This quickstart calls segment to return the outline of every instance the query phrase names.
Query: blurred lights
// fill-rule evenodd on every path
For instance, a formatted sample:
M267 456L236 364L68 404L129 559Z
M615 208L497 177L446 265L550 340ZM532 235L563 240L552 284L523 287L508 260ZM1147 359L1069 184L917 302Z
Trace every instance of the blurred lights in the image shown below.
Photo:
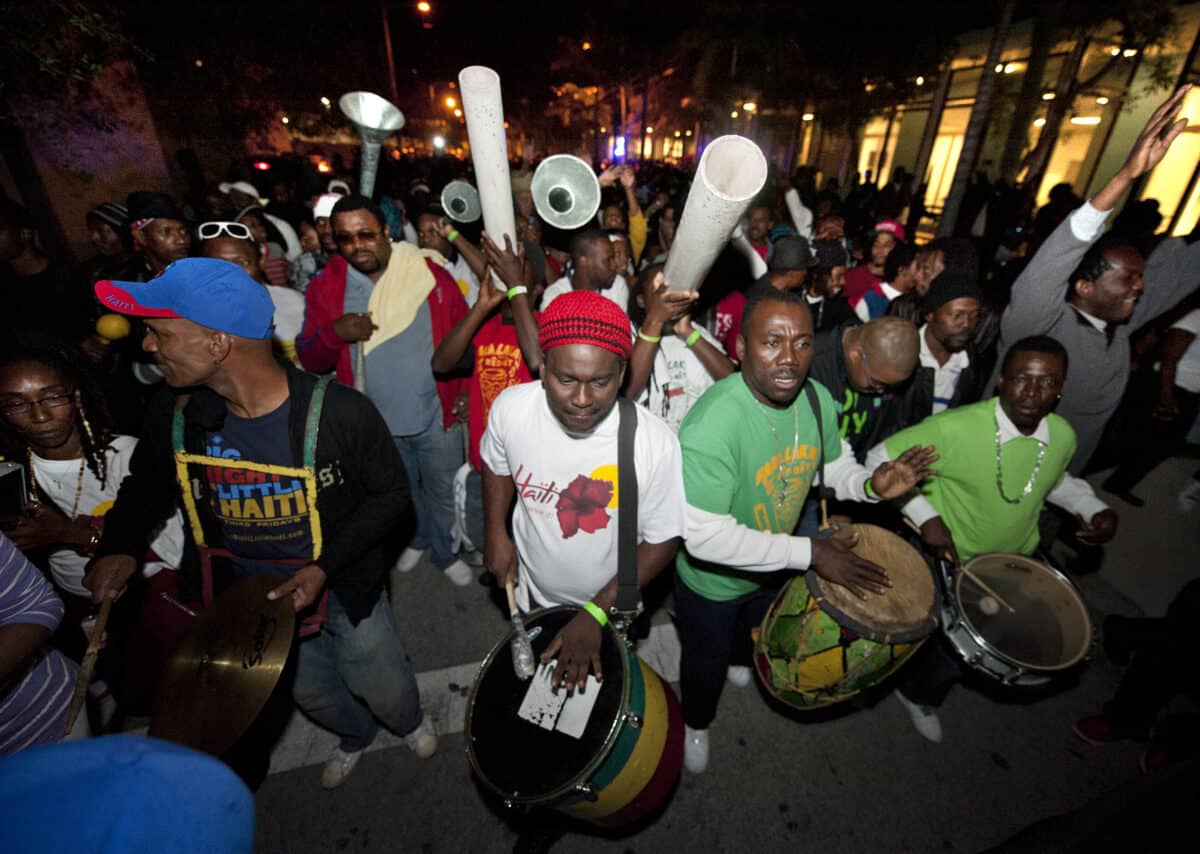
M1094 126L1101 123L1101 117L1097 116L1075 116L1070 119L1070 123L1074 125L1089 126Z
M457 99L453 96L446 96L444 100L445 106L448 108L453 109L457 107Z
M461 118L463 114L462 110L458 108L457 107L454 111L455 118L456 117L457 117Z
M1115 46L1109 49L1110 55L1115 57L1121 55L1121 48Z
M922 76L917 76L914 83L918 86L923 86L925 82L925 78Z
M738 118L739 114L738 111L735 110L730 113L730 118L734 119Z
M1022 65L1019 63L1015 63L1011 62L1004 65L1003 69L1003 73L1008 74L1012 74L1022 69Z
M322 160L317 163L316 167L318 172L322 174L328 174L333 171L331 166L327 161Z
M418 11L423 14L427 14L431 12L432 8L430 3L425 0L421 0L415 5Z
M1036 127L1043 127L1046 123L1046 118L1039 118L1033 121L1033 125Z
M815 116L812 112L807 112L802 115L802 121L806 122L810 122L814 120Z
M269 163L265 161L256 161L252 164L254 169L260 171L269 171L271 167Z
M1004 64L997 64L994 69L995 73L1002 73L1005 69Z
M646 130L646 135L650 135L654 133L654 128L652 127L647 127Z
M325 96L320 97L320 101L325 108L330 108L331 102L329 98Z
M281 121L284 125L288 125L290 122L290 120L288 116L282 116Z
M1101 97L1097 97L1095 103L1102 106L1109 104L1109 98L1104 96L1099 96Z
M615 138L614 143L613 154L614 158L624 158L626 155L626 138L623 136L619 136Z
M1138 52L1136 49L1126 49L1122 51L1122 56L1126 58L1131 58L1136 56Z
M756 102L752 101L748 101L742 104L742 108L745 112L749 113L753 113L757 110L757 106Z
M687 137L691 137L693 135L693 131L691 130L687 130L685 134Z
M439 150L444 149L445 145L445 138L439 135L433 137L432 142L434 148Z
M1042 94L1042 100L1046 101L1050 101L1055 99L1055 92L1047 92Z
M196 59L194 63L196 68L202 68L204 63L202 59Z
M591 42L586 40L581 43L581 48L584 52L591 50L593 46Z
M601 133L607 133L607 130L609 130L605 127L601 127L600 130Z
M680 130L679 132L678 130L674 132L674 137L678 138L682 135Z

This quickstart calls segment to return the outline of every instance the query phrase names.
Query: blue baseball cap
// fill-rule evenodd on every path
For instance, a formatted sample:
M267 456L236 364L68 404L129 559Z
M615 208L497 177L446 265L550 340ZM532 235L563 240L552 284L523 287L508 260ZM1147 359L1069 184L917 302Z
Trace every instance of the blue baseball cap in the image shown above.
M171 264L149 283L106 280L96 282L94 288L97 299L104 306L120 314L152 318L182 318L215 330L250 339L268 339L272 337L274 306L266 287L253 279L241 267L226 261L207 258L184 258Z

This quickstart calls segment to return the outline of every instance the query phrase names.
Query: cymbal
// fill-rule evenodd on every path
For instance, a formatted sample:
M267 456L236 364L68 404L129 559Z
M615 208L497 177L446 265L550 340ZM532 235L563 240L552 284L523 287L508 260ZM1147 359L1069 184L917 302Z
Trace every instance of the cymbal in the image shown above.
M294 612L290 596L274 601L267 600L267 592L280 583L278 577L256 576L238 580L197 617L190 630L165 666L155 698L149 735L219 756L229 749L253 722L266 703L282 673L290 651L294 633Z

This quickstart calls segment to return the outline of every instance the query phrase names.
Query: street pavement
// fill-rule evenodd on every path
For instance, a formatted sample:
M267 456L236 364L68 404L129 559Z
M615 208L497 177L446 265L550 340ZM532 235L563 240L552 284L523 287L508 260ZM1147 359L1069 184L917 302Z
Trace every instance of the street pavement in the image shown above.
M654 823L628 835L568 834L553 849L564 852L750 851L975 852L998 844L1034 821L1080 807L1093 798L1139 776L1139 744L1085 745L1070 732L1076 718L1098 711L1121 675L1097 647L1081 673L1040 698L998 691L986 682L955 688L941 713L946 738L935 746L920 737L887 687L830 711L800 714L775 706L756 683L742 690L727 684L712 732L712 759L705 775L684 774L666 809ZM471 682L485 654L507 632L507 619L491 591L479 585L454 588L427 560L410 573L394 577L393 601L400 631L420 680L423 698L442 735L440 750L431 760L419 760L394 736L382 735L343 787L327 793L319 785L321 764L334 740L297 715L273 756L273 772L257 792L258 852L510 852L517 835L503 809L473 780L461 725ZM1159 612L1183 581L1200 573L1195 556L1200 540L1200 510L1181 511L1174 494L1196 465L1195 460L1172 460L1153 473L1139 491L1150 503L1137 513L1115 501L1124 521L1099 573L1076 578L1097 628L1107 613L1141 614L1138 601ZM677 679L676 640L668 613L660 611L643 653L667 679Z

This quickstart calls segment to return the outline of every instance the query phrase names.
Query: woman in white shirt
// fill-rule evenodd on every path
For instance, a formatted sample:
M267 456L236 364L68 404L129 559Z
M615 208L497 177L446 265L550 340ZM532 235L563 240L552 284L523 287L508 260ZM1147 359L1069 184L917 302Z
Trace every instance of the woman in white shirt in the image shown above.
M83 584L86 569L100 538L105 515L114 501L137 443L134 437L111 434L108 410L82 353L51 340L32 338L13 342L0 357L0 420L9 434L21 444L25 463L28 503L23 514L0 520L9 538L51 577L67 608L56 642L69 656L79 656L86 645L86 624L92 613L91 593ZM186 615L161 594L174 598L178 592L176 574L183 552L182 518L176 509L151 542L142 572L147 581L138 595L124 597L109 620L109 650L101 656L100 671L120 689L122 706L132 712L146 709L160 667L187 626Z

